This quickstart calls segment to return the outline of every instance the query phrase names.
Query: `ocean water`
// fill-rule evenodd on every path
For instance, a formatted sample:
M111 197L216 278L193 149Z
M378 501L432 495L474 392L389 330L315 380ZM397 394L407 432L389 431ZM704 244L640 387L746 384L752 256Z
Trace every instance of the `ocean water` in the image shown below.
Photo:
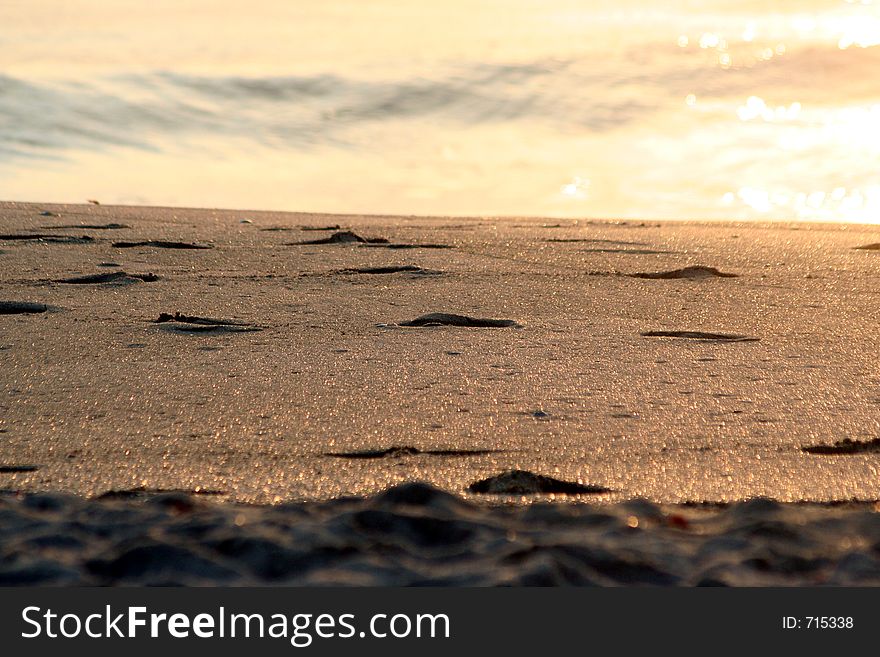
M264 0L5 0L0 3L0 199L166 205L368 213L559 216L568 217L799 219L880 222L880 0Z

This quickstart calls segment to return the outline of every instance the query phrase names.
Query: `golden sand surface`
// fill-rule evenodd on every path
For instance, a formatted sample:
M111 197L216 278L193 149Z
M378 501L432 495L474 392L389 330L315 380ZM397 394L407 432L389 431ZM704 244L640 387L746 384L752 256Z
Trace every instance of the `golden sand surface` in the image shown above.
M662 503L738 500L761 495L788 502L880 499L880 428L880 226L365 216L0 202L0 384L0 489L96 495L109 490L151 489L217 492L218 499L265 503L373 493L397 482L420 480L462 495L477 481L514 468L612 491L559 497L597 502L643 497ZM482 326L474 319L510 320L510 325Z

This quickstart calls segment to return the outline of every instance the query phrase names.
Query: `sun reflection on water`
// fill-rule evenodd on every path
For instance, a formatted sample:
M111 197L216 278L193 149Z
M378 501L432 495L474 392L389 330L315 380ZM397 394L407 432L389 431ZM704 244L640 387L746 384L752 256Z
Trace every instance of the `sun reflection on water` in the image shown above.
M257 12L235 0L199 0L221 8L214 12L180 12L175 0L153 0L150 5L84 0L60 22L50 19L68 0L43 0L39 3L0 3L0 20L8 36L0 41L0 198L77 201L98 196L102 201L413 214L481 214L880 221L880 174L874 163L880 150L880 0L667 0L502 0L401 3L396 0L325 0L321 3L255 0L265 12Z
M748 121L759 118L767 122L791 120L795 119L799 116L801 109L801 104L796 101L792 103L787 107L783 106L770 107L762 98L755 96L750 96L744 105L740 106L737 110L738 117L743 121Z
M745 186L734 192L727 192L719 199L723 206L733 207L738 201L761 215L773 212L786 214L800 219L811 220L842 220L855 223L875 223L880 213L880 185L873 185L866 188L848 190L843 187L837 187L829 192L821 190L791 192L756 188Z
M583 199L587 199L590 184L590 180L575 176L572 181L562 186L561 193L565 196L570 198Z

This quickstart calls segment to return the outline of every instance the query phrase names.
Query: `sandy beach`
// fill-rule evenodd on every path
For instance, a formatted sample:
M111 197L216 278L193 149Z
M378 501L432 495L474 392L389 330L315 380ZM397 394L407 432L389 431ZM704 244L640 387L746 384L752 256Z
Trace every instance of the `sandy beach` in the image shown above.
M503 505L475 503L423 483L401 484L373 496L321 502L268 505L217 504L189 494L165 493L137 496L117 494L94 500L56 494L1 496L0 582L4 586L145 586L535 586L880 586L880 515L874 505L850 503L842 506L783 504L760 498L727 506L668 506L637 500L606 505L546 503Z
M467 524L460 552L486 554L487 544L530 527L528 503L552 531L526 541L543 555L573 527L603 527L600 540L633 549L639 563L660 559L662 576L601 575L598 583L768 583L743 563L760 557L777 566L785 554L768 545L793 528L798 558L824 557L796 576L781 566L780 576L800 583L874 581L880 572L876 558L880 392L877 288L880 228L867 225L777 224L361 216L5 202L0 205L0 360L0 483L4 524L19 537L4 546L11 582L202 581L262 582L253 569L182 573L102 570L92 562L131 548L131 530L151 516L162 534L181 519L211 518L210 528L256 540L238 521L288 524L318 553L364 531L372 547L391 521L401 550L412 540L428 559ZM338 564L281 579L359 583L529 583L525 568L462 579L414 567L391 575L363 545L351 549L366 561L348 572ZM55 541L77 514L115 517L124 529L100 532L93 527L73 563ZM740 565L734 575L680 565L711 537L726 541ZM61 565L29 580L22 561L38 543ZM591 582L559 574L558 563L546 583ZM429 518L428 527L412 528L406 518ZM648 528L634 544L626 531ZM577 541L598 545L580 530Z
M465 496L471 483L513 468L609 489L590 501L646 498L658 503L728 502L762 495L782 501L874 500L880 498L875 439L880 435L878 263L880 230L873 226L553 221L530 219L378 217L3 203L1 241L2 301L43 305L47 311L16 313L11 305L0 319L0 354L3 360L0 488L22 491L57 491L89 496L137 488L215 492L225 500L264 503L369 494L404 481L420 480ZM433 312L516 323L510 326L403 325ZM810 453L804 449L840 442L867 443L852 453ZM170 321L175 314L230 322L218 325ZM692 267L676 278L638 278Z

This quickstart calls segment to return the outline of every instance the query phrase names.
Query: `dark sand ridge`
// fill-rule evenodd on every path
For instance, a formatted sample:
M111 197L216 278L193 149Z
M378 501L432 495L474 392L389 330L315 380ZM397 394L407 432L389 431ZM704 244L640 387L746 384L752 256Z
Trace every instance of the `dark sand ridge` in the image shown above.
M399 243L393 243L386 238L379 237L367 238L361 236L351 231L341 231L335 233L328 237L324 238L288 243L288 246L319 245L336 244L358 244L365 247L375 247L393 249L447 249L452 247L444 244L426 243L419 244Z
M226 500L265 502L371 493L401 481L422 480L465 496L473 483L514 471L613 492L582 495L597 503L643 496L661 502L727 501L762 495L784 500L880 499L876 452L862 449L810 454L802 448L848 440L864 444L880 436L878 413L876 262L855 247L880 241L875 227L614 222L592 222L552 229L555 238L644 244L636 250L591 252L547 240L546 220L480 220L248 213L249 225L235 212L99 206L49 208L92 225L123 223L148 243L212 244L214 248L117 250L108 239L71 243L20 239L0 259L0 298L19 299L65 312L5 315L0 325L5 370L0 391L0 465L39 469L0 473L0 489L69 491L87 495L140 488L219 491ZM401 245L444 244L455 248L410 250L405 265L447 273L443 277L361 276L355 285L336 276L301 276L316 271L364 270L402 267L391 250L320 245L291 250L262 228L332 225ZM153 271L163 282L104 290L88 285L26 286L21 282L69 279L110 260L130 271ZM389 330L376 325L439 313L452 318L509 318L523 329L439 323ZM44 207L7 202L0 209L8 234L24 234L42 227ZM695 262L733 277L638 279L590 274L599 270L658 274L687 270ZM419 453L381 458L341 458L327 454L382 452L402 445ZM646 339L647 332L693 339ZM444 459L440 452L475 453ZM758 338L749 343L716 336ZM153 323L164 311L171 320Z
M41 229L45 230L68 229L80 229L103 230L116 230L129 229L130 226L123 224L110 222L112 223L96 224L68 224L62 225L42 226Z
M734 334L714 333L698 331L681 331L658 330L642 332L641 335L647 337L662 337L692 339L696 340L726 342L754 342L760 340L757 338Z
M123 271L112 272L71 277L69 278L59 279L55 282L67 284L82 285L89 285L113 283L117 284L122 283L153 282L160 280L158 276L152 273L142 274L130 274Z
M196 244L187 242L160 240L147 240L145 241L135 241L131 242L123 241L113 243L113 248L132 248L143 247L169 249L198 250L211 249L212 245Z
M637 255L662 255L674 253L674 252L658 250L648 249L622 248L595 248L593 249L586 249L582 252L589 253L601 253L614 254Z
M339 273L348 274L365 274L378 275L400 273L404 273L418 275L438 275L443 273L439 271L425 269L414 265L393 265L390 266L351 268L339 270Z
M337 224L326 226L300 226L296 227L286 226L279 226L263 228L258 229L264 232L279 232L302 231L338 231L342 228Z
M810 445L802 448L803 451L811 454L822 455L847 455L869 453L880 453L880 437L875 439L864 441L854 441L850 439L845 439L838 441L830 445Z
M411 320L399 322L397 326L412 327L451 326L471 328L522 328L515 321L507 319L500 319L478 318L473 317L447 313L430 313Z
M654 272L641 272L629 274L630 277L648 279L661 279L672 280L681 279L700 280L717 277L724 278L737 278L736 274L720 272L717 268L697 265L668 271Z
M0 314L8 315L15 314L25 314L42 313L46 312L50 309L46 304L38 303L14 301L0 301Z
M31 241L62 244L81 244L94 242L95 239L87 235L76 236L49 234L32 233L30 234L4 234L0 235L0 240L5 241Z
M252 325L242 321L192 316L177 312L173 313L162 313L152 323L163 324L163 328L176 332L189 333L199 333L248 332L261 331L262 327Z

